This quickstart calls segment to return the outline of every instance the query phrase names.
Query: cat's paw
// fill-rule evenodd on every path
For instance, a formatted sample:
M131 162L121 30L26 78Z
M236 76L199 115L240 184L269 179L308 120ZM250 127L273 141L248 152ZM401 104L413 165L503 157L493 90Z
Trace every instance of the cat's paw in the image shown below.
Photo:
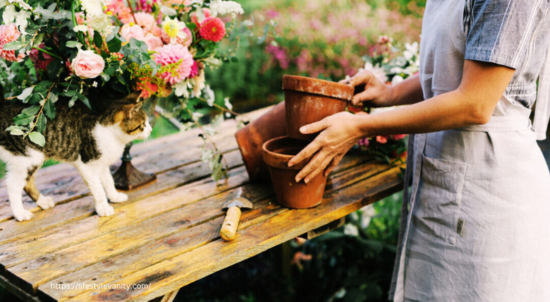
M106 202L98 204L96 204L96 211L99 216L110 216L114 214L114 208Z
M110 202L115 203L120 203L128 200L128 196L125 194L120 192L116 192L118 193L113 196L110 196L109 199Z
M22 221L29 220L33 217L33 213L27 210L26 210L22 209L24 210L13 212L14 216L17 221Z
M35 203L39 206L44 210L51 208L53 208L55 205L54 199L50 196L46 196L40 195L40 196L37 202Z

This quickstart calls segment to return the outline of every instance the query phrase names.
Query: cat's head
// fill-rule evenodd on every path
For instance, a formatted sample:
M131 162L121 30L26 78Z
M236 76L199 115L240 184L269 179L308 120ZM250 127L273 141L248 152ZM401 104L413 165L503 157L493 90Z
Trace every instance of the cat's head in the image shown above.
M146 113L142 107L143 102L139 102L137 103L121 105L114 115L114 124L118 126L127 140L131 141L135 139L145 139L152 133L152 128L150 124Z

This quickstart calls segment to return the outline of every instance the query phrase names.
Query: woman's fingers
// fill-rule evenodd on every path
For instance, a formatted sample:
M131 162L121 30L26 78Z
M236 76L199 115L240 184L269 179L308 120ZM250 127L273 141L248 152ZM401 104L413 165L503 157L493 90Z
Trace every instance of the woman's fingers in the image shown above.
M318 143L318 139L317 138L307 146L299 153L295 156L289 161L288 166L291 167L296 164L301 162L306 159L309 158L318 151L321 147L322 146Z
M345 155L343 154L339 155L338 155L333 158L329 166L325 169L324 174L325 177L329 175L339 163L343 157Z
M303 134L310 134L319 132L327 128L328 127L326 119L323 119L323 120L307 125L303 126L300 128L300 132Z
M322 163L321 164L304 178L304 182L307 184L308 182L316 177L323 172L326 168L331 162L333 160L332 156L326 156Z
M374 99L378 96L379 92L374 89L366 89L366 90L353 96L352 101L353 106L357 106L366 101L370 101Z
M325 160L327 156L327 153L323 150L322 150L316 154L315 155L303 169L299 172L295 178L296 182L300 181L310 174L310 173L314 171L319 167L320 167Z

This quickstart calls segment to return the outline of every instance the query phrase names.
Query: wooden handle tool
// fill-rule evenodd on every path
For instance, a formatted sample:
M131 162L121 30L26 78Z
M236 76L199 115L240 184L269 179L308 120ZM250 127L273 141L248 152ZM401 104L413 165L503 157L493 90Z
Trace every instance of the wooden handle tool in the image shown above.
M250 209L254 206L251 201L245 198L241 197L237 197L228 201L223 207L223 209L227 209L227 213L222 225L220 232L220 236L226 241L230 241L235 239L237 230L240 222L241 213L241 209Z

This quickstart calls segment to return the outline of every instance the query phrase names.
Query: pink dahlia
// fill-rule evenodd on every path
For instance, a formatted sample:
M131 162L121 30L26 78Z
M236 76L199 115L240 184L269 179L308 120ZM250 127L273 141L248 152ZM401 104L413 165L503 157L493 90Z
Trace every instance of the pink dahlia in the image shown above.
M193 61L193 65L192 65L190 74L189 74L188 78L193 78L199 74L199 69L198 65L196 61Z
M24 57L24 54L20 53L16 58L14 50L3 50L4 45L13 41L17 40L21 34L14 23L7 25L0 25L0 57L8 61L14 61L21 62Z
M206 40L217 42L221 41L225 35L226 31L224 22L218 18L214 17L207 17L201 24L199 32L201 36Z
M185 47L189 47L192 43L193 37L190 29L186 27L182 29L181 28L180 33L183 32L183 34L179 34L176 38L176 43L183 45ZM169 44L170 44L171 40L167 33L163 31L161 37L164 43Z
M401 134L397 135L391 135L390 138L391 139L396 141L404 139L406 136L406 134Z
M189 76L191 72L193 63L193 56L189 53L188 49L183 46L179 44L168 44L170 45L165 45L157 51L159 52L154 55L154 61L162 66L165 66L173 64L179 64L179 67L170 71L166 71L158 76L167 83L173 85L183 80Z
M36 70L46 70L47 66L53 61L53 58L48 54L42 52L41 56L42 56L43 60L41 59L39 53L41 52L37 49L33 48L30 53L29 57L34 64ZM40 48L44 48L45 44L43 43L38 47Z

